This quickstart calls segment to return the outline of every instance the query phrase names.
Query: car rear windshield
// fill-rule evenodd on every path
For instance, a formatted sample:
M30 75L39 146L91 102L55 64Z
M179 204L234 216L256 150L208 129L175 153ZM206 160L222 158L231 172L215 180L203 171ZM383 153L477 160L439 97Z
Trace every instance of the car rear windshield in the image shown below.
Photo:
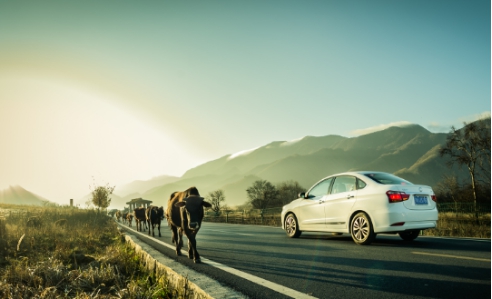
M412 183L401 178L387 173L365 173L367 174L363 174L378 183L388 185L413 185Z

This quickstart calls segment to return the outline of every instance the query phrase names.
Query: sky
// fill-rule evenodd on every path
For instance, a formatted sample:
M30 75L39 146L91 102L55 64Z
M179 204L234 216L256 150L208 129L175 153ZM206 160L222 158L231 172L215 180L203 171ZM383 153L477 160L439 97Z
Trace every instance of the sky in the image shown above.
M111 184L117 187L135 180L147 180L160 175L180 176L189 169L211 160L278 141L290 141L306 136L340 135L354 137L393 125L418 124L432 132L449 132L452 126L459 127L484 115L491 115L491 1L424 0L272 1L164 1L85 0L81 1L0 1L0 190L10 185L17 185L57 203L68 204L70 198L78 199L89 193L91 186Z

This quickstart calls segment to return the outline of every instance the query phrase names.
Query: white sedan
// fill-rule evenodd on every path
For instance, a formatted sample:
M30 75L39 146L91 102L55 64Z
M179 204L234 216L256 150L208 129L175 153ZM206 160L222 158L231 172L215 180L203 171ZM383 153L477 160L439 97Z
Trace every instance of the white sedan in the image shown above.
M281 215L282 227L290 238L299 237L303 231L342 233L350 233L355 243L362 245L370 244L378 233L398 233L403 240L411 241L418 237L421 230L435 228L438 217L438 212L436 206L436 197L431 187L423 185L415 185L397 176L383 172L375 172L362 171L343 173L329 176L319 181L305 193L300 193L299 198L284 206Z

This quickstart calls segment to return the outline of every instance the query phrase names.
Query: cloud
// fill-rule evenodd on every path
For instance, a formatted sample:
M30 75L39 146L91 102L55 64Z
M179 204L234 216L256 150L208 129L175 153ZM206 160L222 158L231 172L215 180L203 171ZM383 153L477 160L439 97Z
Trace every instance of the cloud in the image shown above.
M233 159L237 157L246 155L254 151L260 147L256 147L248 150L244 150L236 153L229 156L228 159L229 160Z
M399 122L394 122L387 124L382 124L375 126L363 129L358 129L351 132L350 131L350 135L357 136L365 135L379 131L381 131L390 127L394 127L394 126L398 127L402 127L411 125L413 124L407 121L401 121Z
M450 132L452 126L458 129L463 127L465 122L466 123L470 123L481 119L490 118L491 116L491 112L489 111L484 111L484 112L467 116L461 117L449 123L445 124L444 124L437 122L431 122L427 127L428 130L435 133L446 133Z
M484 112L477 114L475 114L459 118L461 125L463 125L463 122L469 123L472 122L482 119L489 118L491 117L491 112L489 111L484 111Z
M430 132L437 133L447 133L451 130L451 126L453 125L447 125L441 124L437 122L432 122L426 127Z
M298 142L304 139L305 137L306 136L298 138L288 141L286 141L280 144L280 146L289 146Z

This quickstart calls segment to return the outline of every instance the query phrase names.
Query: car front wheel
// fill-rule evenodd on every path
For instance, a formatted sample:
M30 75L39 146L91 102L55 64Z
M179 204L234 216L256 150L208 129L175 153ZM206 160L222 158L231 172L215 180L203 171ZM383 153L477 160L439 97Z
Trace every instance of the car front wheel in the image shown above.
M294 214L291 213L287 215L285 219L285 228L287 235L291 238L296 238L300 236L301 234L301 232L298 225L297 220Z
M352 238L356 244L361 245L367 245L371 243L374 239L376 235L373 230L372 224L369 217L365 213L361 212L353 216L351 223L350 229Z
M418 237L420 233L420 230L411 230L413 231L408 231L400 232L399 235L403 240L408 241L412 241Z

